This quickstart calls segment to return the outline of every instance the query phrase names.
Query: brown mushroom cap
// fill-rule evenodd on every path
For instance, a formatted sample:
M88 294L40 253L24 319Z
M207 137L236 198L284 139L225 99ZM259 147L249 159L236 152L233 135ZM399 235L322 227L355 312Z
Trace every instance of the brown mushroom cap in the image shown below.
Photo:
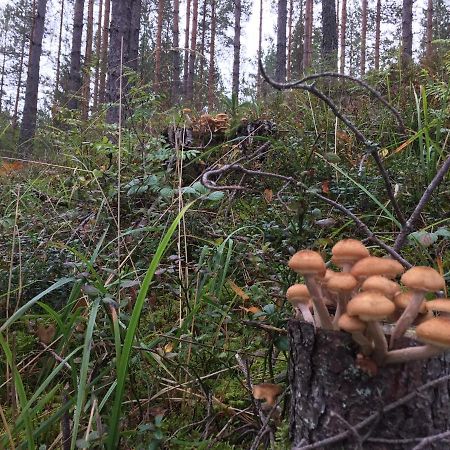
M349 315L345 313L339 317L338 324L339 328L350 333L363 332L366 328L366 323L356 317Z
M308 304L310 300L310 295L307 286L303 284L295 284L290 286L286 292L286 297L289 302L295 306L295 305L299 303L303 303Z
M450 299L446 298L440 298L442 299L437 299L425 302L425 306L428 311L436 312L449 313L450 313Z
M395 305L388 298L376 291L366 291L357 295L350 300L347 306L347 313L351 316L357 316L364 321L376 321L384 319L395 311Z
M450 348L450 318L442 317L436 317L425 321L416 327L416 334L419 340L426 343L434 345L439 347Z
M400 290L400 286L395 282L385 277L379 275L375 275L367 278L363 283L361 287L362 291L376 291L381 293L390 299L392 299Z
M300 274L305 275L315 275L320 277L324 276L326 271L326 267L322 257L319 253L311 250L302 250L295 253L290 259L288 264L291 269Z
M398 308L402 310L406 309L414 294L412 291L405 291L407 292L402 292L397 294L394 298L394 302L397 307ZM424 314L427 312L427 308L425 304L425 302L423 302L419 310L419 314Z
M277 397L283 392L283 388L279 385L271 383L262 383L253 386L253 391L252 389L253 397L257 400L265 400L270 406L274 406L276 402Z
M326 284L327 287L330 292L335 292L339 293L348 292L352 291L357 285L358 283L354 276L349 273L334 273L328 280Z
M343 239L334 245L332 249L332 262L338 266L345 264L352 264L361 259L369 256L369 252L367 248L359 241L354 239Z
M424 266L416 266L408 270L403 274L401 278L401 282L408 288L425 292L432 292L437 291L445 287L445 281L443 277L434 269L430 267Z
M373 256L369 256L362 259L355 263L351 270L351 274L360 280L376 275L384 276L387 278L394 278L398 275L404 272L404 267L399 262L389 258L382 258Z

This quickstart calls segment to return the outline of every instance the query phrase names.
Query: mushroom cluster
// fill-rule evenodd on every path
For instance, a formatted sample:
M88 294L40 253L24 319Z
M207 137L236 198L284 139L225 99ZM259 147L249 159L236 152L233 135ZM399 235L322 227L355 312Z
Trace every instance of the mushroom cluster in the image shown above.
M371 256L368 250L360 241L353 239L343 239L332 248L331 263L342 270L338 272L328 269L321 255L317 252L310 250L302 250L294 254L289 261L289 267L304 278L304 284L296 284L288 288L286 295L296 313L296 318L301 318L317 327L329 330L340 330L351 333L353 339L359 346L362 357L372 359L377 366L429 358L450 349L450 299L439 299L426 301L425 296L445 289L445 280L437 271L430 267L419 266L413 267L406 271L400 263L392 259ZM408 330L415 327L414 336L425 345L396 349L396 342ZM393 324L389 342L384 331L383 324ZM394 280L400 276L400 284Z

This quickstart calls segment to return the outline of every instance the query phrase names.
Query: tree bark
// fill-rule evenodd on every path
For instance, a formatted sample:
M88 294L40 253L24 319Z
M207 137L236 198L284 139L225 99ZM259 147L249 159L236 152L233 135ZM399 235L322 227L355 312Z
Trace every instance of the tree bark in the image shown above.
M158 3L157 28L156 32L155 55L155 62L154 85L154 90L158 92L160 87L161 73L161 68L162 34L164 11L164 4L165 4L164 0L159 0Z
M312 61L312 41L313 19L313 10L314 0L306 0L305 9L305 15L304 48L304 70L307 71L311 67Z
M198 17L198 0L193 0L193 12L192 23L191 40L189 58L188 76L187 85L187 100L191 102L193 101L194 88L193 88L195 72L195 68L197 45Z
M102 32L102 28L103 4L103 0L99 0L99 5L97 23L97 29L95 49L96 51L96 58L95 69L94 82L93 105L93 110L96 111L98 107L99 97L99 86L100 70L101 52Z
M258 43L258 58L257 81L257 97L259 100L261 93L261 89L262 79L260 66L259 61L262 61L262 50L263 16L263 0L260 0L259 15L259 20Z
M412 60L412 41L413 35L412 31L413 11L413 0L403 0L402 13L402 38L401 59L402 65L408 65Z
M374 68L375 70L379 70L380 66L380 48L381 26L381 0L377 0L376 9L375 28L376 26L375 33L375 37L374 60Z
M82 86L81 65L81 54L82 36L84 7L84 0L76 0L74 7L74 16L72 36L72 42L70 60L70 64L68 86L69 95L68 108L72 110L78 109L78 97Z
M279 82L285 82L286 78L286 39L287 17L287 0L278 0L277 23L277 39L276 60L275 79Z
M18 79L14 106L14 110L12 118L12 128L15 129L17 128L18 116L18 109L20 97L20 93L22 86L22 81L24 61L27 37L24 33L22 41L20 57L19 62Z
M215 85L215 50L216 28L216 0L211 0L211 27L210 50L210 55L208 77L208 105L210 110L212 110L214 105Z
M59 30L58 46L56 66L55 85L53 103L55 104L56 99L58 92L60 81L60 66L61 54L62 38L63 28L64 10L65 2L66 1L62 0L61 3Z
M426 21L426 54L425 54L427 62L431 62L433 55L433 48L432 44L433 32L433 0L428 0L427 4Z
M361 28L361 47L360 64L360 68L361 76L364 76L366 71L366 47L367 25L367 16L368 0L362 0L361 7L361 21L362 19Z
M185 97L187 96L188 84L189 57L189 49L190 27L191 1L191 0L186 0L186 10L185 33L184 49L183 70L183 94Z
M47 0L38 0L37 9L34 24L32 37L30 45L30 53L25 96L21 128L19 138L19 153L24 156L30 155L33 145L32 141L35 135L37 114L37 107L40 67L40 59L42 52L42 42L44 31Z
M233 62L232 85L232 94L237 101L239 97L240 71L240 60L241 38L241 0L234 0L234 17L235 21L234 26L234 39L233 43L234 49Z
M94 0L89 0L88 5L87 27L86 36L86 42L85 55L83 75L83 82L82 105L82 117L84 120L88 120L90 97L91 66L92 60L93 30L93 14Z
M173 66L172 79L172 101L174 104L178 104L180 99L181 89L181 83L180 79L181 69L181 61L179 43L179 12L180 0L173 0L173 38L172 61Z
M0 113L2 112L3 100L3 96L4 90L3 92L5 76L6 56L7 53L6 44L8 41L8 33L9 29L7 27L4 31L4 37L2 49L3 56L2 61L1 73L0 88Z
M107 63L108 55L107 57L109 38L110 14L111 0L105 0L105 8L103 22L102 38L101 51L100 76L99 83L99 103L101 104L105 102L106 96L106 83L107 67Z
M410 450L417 443L387 442L382 440L418 439L448 430L450 426L450 383L448 379L423 392L389 411L385 411L379 418L360 428L358 424L362 421L431 381L450 374L450 354L424 361L410 362L406 364L395 364L381 368L375 376L370 376L355 365L357 348L348 333L319 330L315 333L313 325L297 320L290 320L288 327L290 350L289 381L291 389L290 432L293 448L314 444L347 431L347 436L327 445L326 449L361 448L368 450ZM440 441L436 446L430 444L425 448L449 448ZM402 346L416 343L403 338Z
M206 58L205 57L206 38L207 18L207 8L209 0L203 0L202 13L201 29L200 50L200 54L202 58L202 62L199 66L199 82L200 86L204 86Z
M292 34L293 16L294 12L293 7L293 0L289 0L289 4L288 27L288 36L287 43L288 41L287 50L287 64L286 71L287 81L290 81L292 77L292 61L291 63L292 55Z
M345 73L345 63L346 43L346 39L347 17L347 0L342 0L341 8L341 12L340 43L340 73L343 74Z
M338 41L336 23L336 7L335 0L322 0L322 42L321 46L322 60L322 66L324 70L331 70L335 71L337 66L337 55Z
M131 8L131 24L129 32L129 39L128 58L126 63L129 68L136 72L138 71L139 45L141 15L142 1L140 0L133 0Z

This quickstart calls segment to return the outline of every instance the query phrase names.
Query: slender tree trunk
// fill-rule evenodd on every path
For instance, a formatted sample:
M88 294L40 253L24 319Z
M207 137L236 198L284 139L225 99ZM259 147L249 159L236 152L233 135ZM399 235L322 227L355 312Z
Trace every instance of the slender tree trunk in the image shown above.
M185 29L184 53L183 66L183 96L185 97L187 96L188 84L189 56L189 49L190 27L191 1L191 0L186 0Z
M72 38L72 43L70 59L70 64L68 86L69 94L70 98L68 102L68 108L72 110L78 109L78 98L82 86L81 65L81 55L82 33L83 26L84 4L84 0L75 0L74 11L74 16Z
M305 34L304 11L304 0L300 0L300 9L298 22L299 32L299 37L298 58L298 62L297 66L299 77L303 73L304 69L304 44Z
M261 75L260 62L262 63L262 41L263 19L263 0L260 0L259 17L259 21L258 44L258 60L257 83L257 97L259 100L261 93L261 89L262 79Z
M179 43L179 0L173 0L173 40L172 59L173 69L172 78L173 76L172 85L172 100L173 104L178 104L180 99L181 87L180 75L181 71L181 61Z
M238 102L239 97L240 73L240 61L241 39L241 0L234 0L234 39L233 43L234 49L233 62L232 85L232 94Z
M335 0L322 0L322 43L321 48L323 68L326 70L332 69L331 70L335 71L337 66L337 56L338 40L336 28L336 7Z
M111 0L105 0L105 8L103 22L102 38L101 51L101 55L99 87L99 103L101 104L105 102L106 96L106 83L107 67L108 55L107 57L109 38L110 16Z
M156 33L155 56L155 62L154 85L154 90L158 93L160 88L161 72L161 68L162 34L163 23L165 0L159 0L158 3L157 28Z
M207 8L209 0L203 0L202 15L201 30L200 49L200 53L202 60L201 64L199 66L199 84L201 87L203 93L203 88L205 84L205 67L206 63L205 50L206 32L207 24Z
M346 39L347 17L347 0L342 0L341 8L341 12L340 43L340 73L344 75L345 69L345 63L346 43Z
M59 33L58 44L57 57L56 66L55 85L53 103L55 103L58 92L60 81L60 68L61 52L62 40L63 26L64 12L65 0L61 0L61 10L60 14Z
M101 53L102 31L103 2L103 0L99 0L99 4L97 24L96 45L95 44L96 50L96 58L95 69L94 84L93 105L93 109L95 112L98 108L99 96L99 87L100 69Z
M85 121L88 119L90 98L90 90L92 54L93 36L93 12L94 0L89 0L88 5L87 27L86 38L85 58L84 65L83 75L82 112L82 117Z
M374 69L378 71L380 67L380 47L381 25L381 0L377 0L376 6L375 33L375 38L374 61Z
M306 0L305 9L305 21L304 44L304 70L307 71L311 67L312 59L312 38L313 16L313 4L314 4L313 0Z
M210 110L212 110L214 105L215 87L215 50L216 28L216 0L211 0L211 27L210 50L209 70L208 75L208 105Z
M361 9L362 18L361 29L361 47L360 64L360 68L361 76L364 76L366 71L366 46L367 24L367 16L368 0L362 0Z
M277 23L277 41L276 58L275 79L279 82L284 82L286 79L286 38L287 16L287 0L278 0Z
M433 0L428 0L427 4L426 21L426 51L425 55L428 62L431 62L433 57L433 48L432 44L433 36Z
M289 0L289 7L288 28L288 36L287 57L287 78L288 82L291 78L292 74L292 65L291 61L292 53L292 35L293 13L293 0Z
M19 138L20 153L25 156L31 153L33 146L32 141L35 135L37 114L37 107L40 67L40 59L42 51L42 42L44 31L47 0L38 0L37 7L32 36L27 78L26 89L21 128Z
M128 53L127 66L135 72L138 72L139 43L141 15L142 4L141 0L133 0L131 8L131 21L129 41L129 48Z
M413 0L403 0L402 13L402 50L401 59L402 65L408 65L412 60L412 38L413 36L412 32L413 10Z
M191 41L189 59L188 75L187 86L187 100L192 102L193 98L193 87L195 72L195 68L197 45L198 16L198 0L193 0L193 13L192 22Z
M8 29L4 29L4 39L2 49L3 55L1 71L0 88L0 113L2 112L3 100L3 93L5 75L6 57L6 44L8 41Z
M18 107L20 99L20 93L22 86L22 81L24 61L25 52L27 37L25 34L23 36L19 63L18 80L16 91L14 107L14 110L12 118L12 128L15 129L17 128L18 116Z

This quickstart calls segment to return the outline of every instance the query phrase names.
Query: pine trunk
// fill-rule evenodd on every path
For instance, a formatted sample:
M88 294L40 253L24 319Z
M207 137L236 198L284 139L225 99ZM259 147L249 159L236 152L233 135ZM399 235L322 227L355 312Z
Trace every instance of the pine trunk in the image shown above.
M191 0L186 0L186 10L185 35L184 48L183 71L183 94L185 98L187 96L188 84L189 57L189 49L190 27L191 1Z
M47 0L38 0L36 14L34 21L33 32L30 47L30 52L25 96L21 127L19 139L20 153L25 156L29 155L32 151L33 145L32 141L35 135L37 114L37 107L40 67L40 59L42 52L42 42L44 31Z
M289 6L288 29L288 35L287 58L287 65L286 69L287 75L287 81L290 81L292 76L292 64L291 60L292 54L292 33L293 15L294 11L293 10L293 0L289 0Z
M409 64L412 60L412 38L413 36L412 31L413 9L413 0L403 0L402 13L402 48L401 61L403 65Z
M304 13L304 7L305 3L304 0L300 0L300 7L298 23L299 31L299 38L298 55L297 62L298 60L297 66L298 74L301 75L304 70L304 41L305 35L304 37L305 32Z
M211 27L210 50L209 70L208 75L208 105L210 110L212 110L214 105L215 83L215 50L216 28L216 0L211 0Z
M99 98L99 86L100 70L101 52L102 32L102 28L103 4L103 0L99 0L99 5L97 23L96 46L96 61L95 68L94 85L93 104L93 108L95 112L98 108Z
M262 79L261 74L260 61L262 64L262 43L263 21L263 0L260 0L259 15L259 21L258 44L258 55L257 88L257 98L260 98L261 93L261 89Z
M322 59L322 65L324 70L331 70L335 71L337 66L337 55L338 41L336 25L336 7L335 0L322 0L322 43L321 47Z
M345 63L346 41L347 16L347 0L342 0L341 9L341 15L340 38L340 73L343 74L345 73Z
M4 39L2 49L3 56L2 61L1 71L0 88L0 113L2 112L4 87L5 73L6 59L6 55L7 51L6 48L6 44L8 41L8 29L7 29L5 30L4 31Z
M101 104L105 102L106 96L106 80L107 70L108 50L109 36L110 18L111 0L105 0L105 8L103 22L101 53L99 88L99 103Z
M195 72L195 68L197 45L198 17L198 0L193 0L193 12L192 23L191 40L189 58L188 76L187 85L187 94L186 96L188 101L192 102L193 98L194 88L193 88Z
M53 102L55 103L58 92L60 81L60 65L61 55L62 39L63 27L64 11L65 1L63 0L61 2L60 20L59 27L58 47L57 54L56 68L55 83L54 95Z
M233 60L232 87L232 94L238 102L239 95L240 73L240 61L241 39L241 0L234 0L234 38L233 45L234 49Z
M86 42L85 57L83 75L82 112L82 119L87 120L89 111L90 95L90 83L91 79L90 75L91 71L92 56L93 34L93 12L94 0L89 0L88 5L87 29L86 36Z
M12 129L17 129L18 109L20 98L20 94L22 87L22 81L24 61L26 44L27 40L27 36L25 34L23 37L20 56L19 62L18 79L14 106L14 110L12 118Z
M127 61L126 63L129 68L136 72L138 71L139 45L141 14L142 4L141 0L133 0L131 8L131 24L129 32L129 45Z
M68 86L69 95L68 108L72 110L78 109L78 97L82 86L81 65L81 55L82 33L83 26L84 4L84 0L76 0L74 7L74 16L72 36L72 42L70 60L70 64Z
M312 59L312 39L313 17L313 4L314 6L313 0L306 0L305 9L305 15L304 48L304 70L307 71L311 67Z
M362 0L361 11L362 18L361 29L361 47L360 64L360 68L361 76L364 76L366 71L366 47L367 25L367 16L368 0Z
M433 0L428 0L427 4L426 21L426 61L431 62L433 55L433 48L432 44L433 32Z
M155 55L155 62L154 85L154 90L158 92L160 87L161 73L161 69L162 33L164 12L164 8L165 4L164 0L159 0L158 3L157 28L156 32Z
M278 0L277 23L277 39L276 60L275 77L276 81L281 82L285 82L286 78L286 39L287 17L287 0Z
M207 8L209 0L203 0L202 15L201 30L200 49L200 53L202 60L201 64L199 66L199 84L203 89L205 82L205 65L206 60L205 53L206 42L207 16Z
M380 47L381 25L381 0L377 0L376 8L375 31L375 38L374 61L374 68L375 70L379 70L380 66Z
M180 99L181 89L181 82L180 78L181 70L181 61L179 43L179 12L180 0L173 0L173 38L172 61L173 66L172 81L172 100L173 104L178 104Z
M289 381L291 388L290 432L293 448L317 448L338 449L363 448L367 450L409 450L423 438L448 430L450 425L450 356L403 364L395 364L378 369L378 373L372 377L355 365L357 349L349 334L319 329L315 332L312 325L298 320L290 320L288 327L290 350ZM425 384L445 376L449 376L429 389L420 390ZM449 448L440 442L434 446L430 443L427 448ZM324 445L320 441L334 437L335 441ZM401 345L414 345L414 342L404 339ZM412 397L408 402L401 399L411 393ZM367 419L374 414L374 420Z

